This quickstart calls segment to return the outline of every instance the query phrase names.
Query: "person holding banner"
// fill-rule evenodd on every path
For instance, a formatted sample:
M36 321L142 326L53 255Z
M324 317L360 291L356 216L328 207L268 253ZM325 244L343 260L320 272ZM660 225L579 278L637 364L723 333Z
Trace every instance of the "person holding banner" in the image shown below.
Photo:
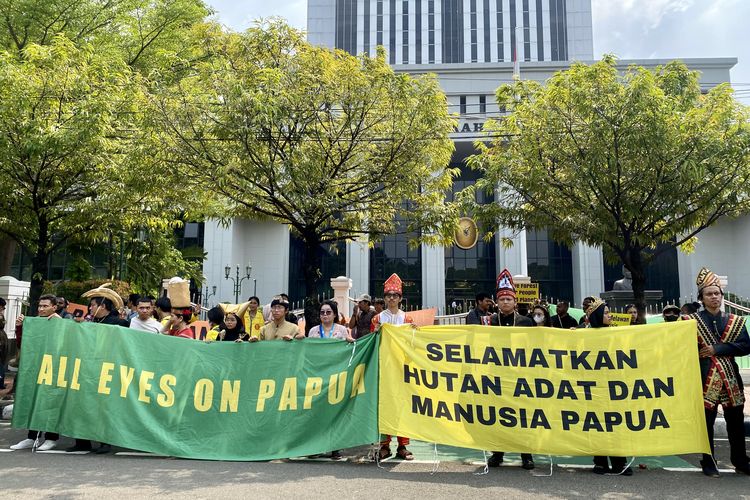
M57 300L55 296L46 294L40 297L38 303L38 316L47 318L48 320L54 318L61 318L56 312ZM10 450L22 450L32 448L41 436L43 432L34 430L28 430L27 438L14 445L10 446ZM44 432L45 440L35 449L38 451L47 451L55 448L59 439L59 433ZM16 329L22 331L24 315L19 315L17 321L20 320L20 324ZM18 376L14 382L14 386L18 384Z
M300 332L298 327L295 323L289 322L286 318L289 305L288 301L280 297L273 299L270 306L271 316L271 321L260 329L260 336L257 337L251 334L249 341L254 342L260 340L282 340L291 341L297 338L304 338L304 334Z
M491 314L489 311L493 303L491 295L485 292L479 292L475 297L475 307L466 315L465 324L469 325L473 324L478 325L489 325Z
M224 328L219 333L217 341L238 342L245 340L249 340L249 335L246 333L241 314L230 312L225 315L224 320Z
M383 324L403 325L408 324L413 324L413 319L400 309L400 303L402 298L403 290L402 279L394 272L384 283L384 295L387 308L373 317L371 327L371 332L379 332ZM407 461L415 459L413 455L406 447L410 444L409 437L397 436L398 445L396 455L400 458ZM378 456L379 460L386 459L392 455L390 445L392 435L384 435L381 441Z
M337 302L330 300L326 300L321 303L319 310L320 324L309 329L307 338L327 338L343 340L350 342L354 342L354 338L349 333L346 327L334 321L338 316L338 311Z
M532 320L526 316L519 314L516 310L517 301L515 288L511 274L507 269L503 269L497 278L496 295L496 302L498 306L498 312L491 317L490 324L494 326L517 326L530 327L534 326ZM498 467L504 462L504 452L500 451L493 451L487 462L488 467ZM527 470L531 470L535 468L533 457L530 453L521 453L522 467Z
M162 326L160 322L153 318L153 302L151 298L144 296L137 298L137 316L131 319L129 324L129 328L156 334L160 333Z
M574 329L578 328L579 323L572 317L568 314L569 306L569 302L566 300L558 300L556 306L556 312L557 314L551 317L551 323L553 328L568 329Z
M719 277L705 267L700 270L697 278L698 298L703 304L703 310L688 317L697 321L699 353L707 431L711 449L711 455L704 454L701 463L703 473L710 477L720 477L714 457L713 431L718 408L722 404L730 448L730 458L736 472L750 475L750 460L746 453L744 425L744 406L745 400L742 379L735 357L750 354L750 341L744 317L722 312L723 294Z
M604 456L596 456L593 458L594 464L592 472L602 475L609 473L626 476L633 476L633 469L627 466L627 461L626 457ZM597 298L590 304L586 312L589 322L588 328L595 329L607 327L611 326L612 320L608 306L602 299Z
M548 309L540 304L538 304L533 307L532 312L532 319L535 325L536 326L552 327L550 315Z
M631 320L630 321L630 325L634 325L637 324L638 316L638 312L637 307L633 304L630 304L626 305L625 310L626 314L630 315Z

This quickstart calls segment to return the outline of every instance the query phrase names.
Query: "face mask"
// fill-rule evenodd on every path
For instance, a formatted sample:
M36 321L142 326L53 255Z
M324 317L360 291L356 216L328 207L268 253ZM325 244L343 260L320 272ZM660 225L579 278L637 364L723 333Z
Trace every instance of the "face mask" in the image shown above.
M533 317L536 323L542 323L544 320L544 316L542 315L537 314Z

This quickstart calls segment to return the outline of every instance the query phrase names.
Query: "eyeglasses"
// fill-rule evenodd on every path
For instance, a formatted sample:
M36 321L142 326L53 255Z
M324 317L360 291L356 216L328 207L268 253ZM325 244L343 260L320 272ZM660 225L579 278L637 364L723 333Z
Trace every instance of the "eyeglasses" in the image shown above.
M283 310L287 309L285 307L280 305L276 305L271 307L272 310Z
M321 316L333 315L333 311L331 310L321 310L320 313Z
M384 297L389 299L398 298L399 298L399 296L398 294L390 293L389 294L385 294Z

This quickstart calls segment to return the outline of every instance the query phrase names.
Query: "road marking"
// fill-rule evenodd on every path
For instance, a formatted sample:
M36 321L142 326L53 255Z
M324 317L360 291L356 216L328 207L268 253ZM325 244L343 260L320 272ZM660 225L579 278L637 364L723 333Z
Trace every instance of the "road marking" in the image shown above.
M682 468L670 467L664 467L663 470L671 472L702 472L702 469L697 467ZM719 469L719 473L733 473L736 471L733 469Z
M6 449L0 449L0 452L12 452L16 450Z
M143 457L164 458L168 458L170 455L165 455L146 452L116 452L115 455L118 456L124 456Z

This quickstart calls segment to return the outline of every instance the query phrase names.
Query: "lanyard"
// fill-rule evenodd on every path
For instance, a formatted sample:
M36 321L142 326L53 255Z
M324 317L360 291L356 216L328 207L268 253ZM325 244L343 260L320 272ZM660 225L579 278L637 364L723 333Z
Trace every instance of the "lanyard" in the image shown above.
M326 337L322 324L319 325L319 330L321 338L331 338L335 328L335 322L332 326L330 331Z

